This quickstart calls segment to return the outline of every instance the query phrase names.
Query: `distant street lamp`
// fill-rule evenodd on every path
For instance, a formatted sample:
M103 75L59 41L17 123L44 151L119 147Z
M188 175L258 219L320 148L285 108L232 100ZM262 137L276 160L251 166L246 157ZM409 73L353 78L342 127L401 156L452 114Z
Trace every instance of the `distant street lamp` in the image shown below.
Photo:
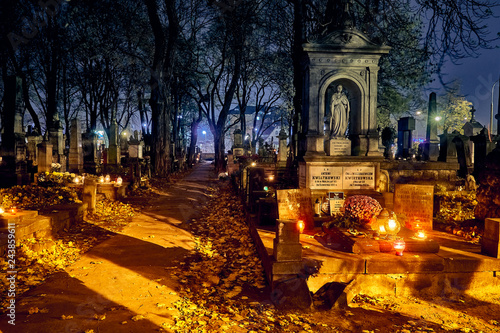
M493 121L494 117L493 113L494 113L493 109L493 105L494 89L495 85L500 81L500 77L498 80L493 83L491 91L491 104L490 115L489 134L492 135L493 127ZM497 135L499 129L497 127ZM500 90L499 93L500 95Z
M202 131L202 133L204 136L204 142L206 142L206 136L207 132L206 131Z

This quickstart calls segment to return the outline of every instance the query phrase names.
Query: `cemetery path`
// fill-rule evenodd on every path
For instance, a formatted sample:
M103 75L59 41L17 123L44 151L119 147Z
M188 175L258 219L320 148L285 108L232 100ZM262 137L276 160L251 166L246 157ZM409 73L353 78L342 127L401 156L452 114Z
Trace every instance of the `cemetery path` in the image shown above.
M44 333L53 332L151 332L156 331L165 323L173 323L172 317L180 314L171 304L180 298L175 292L178 282L171 279L168 269L177 261L181 261L194 247L193 237L187 229L187 222L196 216L207 199L206 189L217 179L211 178L212 170L210 163L206 162L200 164L183 179L170 186L159 196L150 200L142 211L122 231L88 251L76 262L66 268L64 272L54 274L43 283L16 300L16 326L8 325L4 317L0 322L0 332Z

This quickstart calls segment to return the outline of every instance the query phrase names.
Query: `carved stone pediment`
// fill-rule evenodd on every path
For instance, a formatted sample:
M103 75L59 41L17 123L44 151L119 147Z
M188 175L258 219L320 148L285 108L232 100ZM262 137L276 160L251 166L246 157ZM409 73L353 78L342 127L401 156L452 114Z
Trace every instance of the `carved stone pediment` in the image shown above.
M358 48L363 47L377 47L378 45L369 40L365 35L358 31L353 29L345 29L343 30L337 30L327 34L313 37L310 42L312 44L327 45Z

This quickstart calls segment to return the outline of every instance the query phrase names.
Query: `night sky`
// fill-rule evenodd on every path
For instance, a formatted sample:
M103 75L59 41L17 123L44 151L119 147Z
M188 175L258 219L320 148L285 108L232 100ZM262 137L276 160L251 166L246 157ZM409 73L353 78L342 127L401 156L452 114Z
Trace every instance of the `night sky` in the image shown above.
M447 74L445 80L450 81L458 78L461 82L461 92L468 101L472 102L476 110L476 119L484 126L488 126L490 120L491 94L492 85L500 78L500 42L496 41L493 49L481 50L481 55L476 58L469 58L461 60L459 65L455 65L450 62L447 64L444 70ZM491 36L495 36L500 30L500 18L491 19L487 22ZM498 94L499 82L494 86L494 114L496 115L498 111ZM439 82L435 82L431 86L425 93L427 97L433 91L440 93L435 87L439 86ZM500 8L496 8L494 12L499 18L500 16ZM494 119L494 126L493 133L496 134L496 119Z

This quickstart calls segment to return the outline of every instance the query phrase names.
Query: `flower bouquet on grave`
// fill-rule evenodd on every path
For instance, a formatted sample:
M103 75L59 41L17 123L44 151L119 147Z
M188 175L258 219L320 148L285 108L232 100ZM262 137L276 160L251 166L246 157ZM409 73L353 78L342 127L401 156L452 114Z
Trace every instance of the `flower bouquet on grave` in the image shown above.
M381 212L382 208L378 201L368 196L360 195L354 195L346 198L343 207L344 213L347 218L350 218L358 221L361 226L368 226L376 220L376 216Z

